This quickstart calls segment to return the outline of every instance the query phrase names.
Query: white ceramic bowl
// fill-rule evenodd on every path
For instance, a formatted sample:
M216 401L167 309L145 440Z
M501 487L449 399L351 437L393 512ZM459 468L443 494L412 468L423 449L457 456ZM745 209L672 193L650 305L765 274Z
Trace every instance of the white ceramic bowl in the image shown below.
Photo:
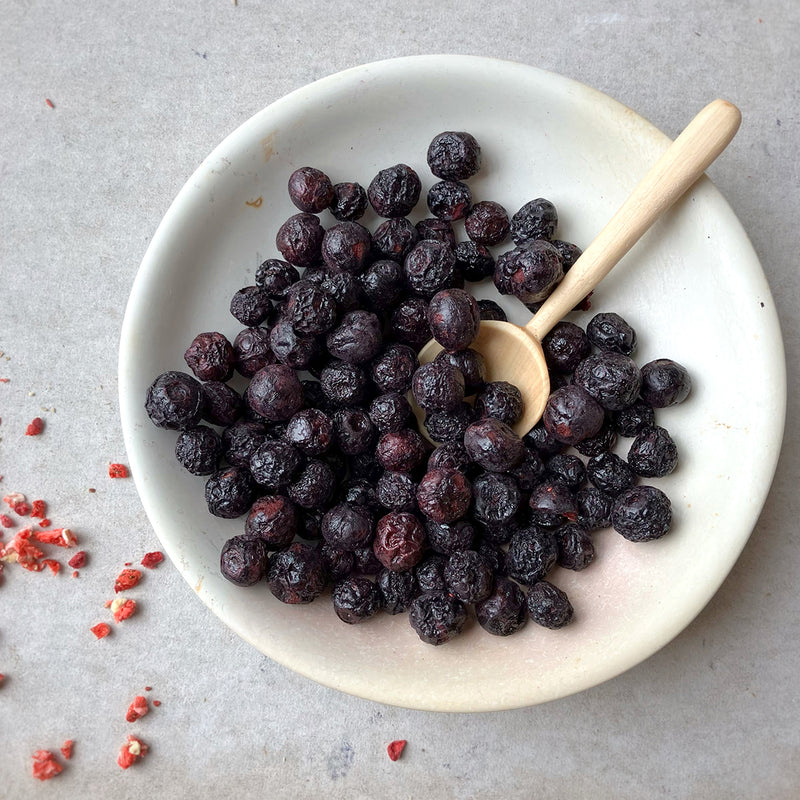
M434 181L424 161L429 139L442 130L469 130L483 146L483 169L470 183L475 198L497 200L513 211L532 197L549 197L561 212L559 236L585 247L668 143L667 137L631 110L580 83L524 65L474 57L424 56L368 64L315 82L275 102L238 128L209 155L182 189L157 230L135 280L124 321L120 357L120 414L133 475L148 515L168 555L200 598L232 629L274 660L327 686L386 703L431 710L474 711L525 706L568 695L620 674L666 644L697 615L729 572L753 528L771 483L782 437L785 406L785 370L781 336L767 282L742 226L711 182L704 178L633 250L595 292L592 312L575 317L584 324L597 310L618 311L639 330L638 362L670 356L690 368L694 390L684 405L657 412L680 448L680 467L669 477L656 482L674 502L674 529L660 541L632 545L611 530L596 534L598 558L584 573L555 572L552 580L567 591L575 608L575 623L558 632L532 625L508 639L489 636L475 623L448 645L436 648L421 643L404 616L382 616L358 627L341 624L325 597L308 606L282 606L263 585L242 590L221 578L217 564L222 543L242 530L242 520L226 521L209 516L203 500L203 479L186 474L173 458L175 433L153 428L142 407L147 386L164 370L186 369L181 354L198 331L220 330L232 339L240 327L227 312L230 295L252 282L256 266L276 253L273 240L280 223L295 211L286 194L287 177L297 167L313 164L337 180L356 180L366 186L379 169L402 161L416 168L426 188ZM506 297L502 302L514 320L526 321L526 310ZM497 296L482 286L480 296Z

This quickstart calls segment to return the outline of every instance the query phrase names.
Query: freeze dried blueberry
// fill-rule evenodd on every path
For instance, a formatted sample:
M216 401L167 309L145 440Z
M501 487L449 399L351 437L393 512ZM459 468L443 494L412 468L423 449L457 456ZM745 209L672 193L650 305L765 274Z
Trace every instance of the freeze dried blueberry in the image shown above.
M205 485L205 499L210 513L215 516L227 519L232 519L240 516L247 512L251 505L254 483L248 468L232 466L215 472L210 476Z
M472 241L458 243L455 249L456 269L461 272L466 280L473 282L478 282L494 274L495 261L489 250L485 247ZM482 319L488 318L481 314ZM487 301L495 305L493 301Z
M383 568L378 574L375 582L380 591L384 610L391 615L405 612L409 609L417 591L416 582L413 571L394 571Z
M592 458L587 462L587 474L589 479L594 486L610 495L615 496L626 489L634 485L636 481L636 475L626 461L615 454L608 452Z
M545 480L532 490L529 500L529 506L531 510L531 520L538 525L550 528L555 528L566 522L574 522L577 517L577 508L574 495L566 485L559 481Z
M401 297L405 289L405 273L400 262L389 259L381 259L370 265L358 278L367 305L377 311L385 311L393 307Z
M565 444L556 439L547 429L541 420L525 435L524 440L527 447L535 449L542 457L547 457L563 451L565 448Z
M303 336L297 333L291 322L285 319L279 319L272 328L269 335L270 347L274 355L279 362L297 370L306 368L319 353L321 349L319 341L312 336Z
M271 558L267 572L267 583L273 595L282 602L290 604L305 604L311 602L323 592L327 577L325 563L317 548L309 544L301 543L293 543L285 549L274 554Z
M227 540L223 546L220 557L220 572L226 579L239 586L251 586L263 579L266 573L268 565L268 553L264 542L257 539L248 539L242 536L236 536Z
M563 240L553 239L551 243L556 247L562 259L563 269L565 273L574 265L582 254L582 250L577 245Z
M616 497L612 512L612 524L615 530L628 540L634 542L648 541L659 538L667 533L671 525L672 515L670 501L664 493L655 487L643 485L629 488L622 492Z
M466 611L463 605L459 600L445 592L424 593L412 601L409 613L409 622L422 641L435 646L443 644L460 634L466 621Z
M289 197L292 202L300 211L312 213L319 213L326 209L334 200L334 190L331 182L327 175L314 167L301 167L293 172L289 177L288 186Z
M484 559L489 565L496 577L507 577L506 557L506 553L501 547L489 542L485 537L480 539L478 545L474 548Z
M158 376L146 391L145 409L151 421L158 427L176 430L180 430L192 427L198 424L204 409L204 396L199 382L188 374L175 371L168 371Z
M356 274L362 272L366 265L372 248L372 238L368 230L358 223L348 221L337 223L325 231L321 246L321 257L330 270L340 270Z
M412 381L412 392L415 400L420 407L426 411L451 411L458 407L464 400L464 378L460 371L447 362L434 361L421 366L415 371Z
M276 236L276 246L285 260L294 266L302 268L311 267L320 262L321 258L321 248L324 234L324 230L316 214L304 213L294 215L281 225Z
M283 311L284 318L290 322L297 333L304 336L311 336L324 333L331 329L336 323L337 311L336 302L332 295L317 285L307 280L301 280L292 286L287 294L286 304Z
M299 523L297 510L293 502L287 497L280 495L268 495L255 500L251 507L245 522L244 533L245 537L261 539L271 551L281 549L290 544L299 530Z
M612 416L612 425L619 434L625 437L634 437L655 424L655 415L653 407L648 403L640 399L629 406L614 412Z
M465 231L470 239L480 245L488 246L500 244L509 236L510 228L508 214L503 206L493 201L482 201L473 205L465 220Z
M197 378L203 381L227 381L232 375L234 370L235 358L233 347L227 338L219 332L205 332L197 335L184 354L184 359Z
M255 282L269 297L275 300L283 299L290 287L300 279L298 270L287 262L277 259L266 259L258 268L255 275Z
M427 312L428 322L434 338L448 351L465 350L477 336L480 323L480 313L475 299L468 293L460 289L446 289L436 293L431 299Z
M370 360L379 352L382 343L381 322L374 313L364 310L354 310L344 315L336 327L328 333L326 343L329 353L334 357L350 363L360 364Z
M544 577L555 566L558 552L555 538L551 532L532 526L518 531L512 536L507 553L507 566L509 576L526 585L531 586Z
M229 310L233 317L243 325L250 327L257 326L269 318L272 305L266 292L257 286L247 286L236 292L231 299Z
M484 387L486 376L486 368L483 356L476 350L469 348L455 352L441 351L436 356L435 361L445 362L450 364L460 371L464 379L465 387L465 395L470 396Z
M384 469L374 454L368 452L349 457L347 463L349 464L350 476L352 480L365 480L375 483L380 477ZM331 454L327 454L330 460Z
M242 397L238 392L226 383L215 381L202 383L201 388L203 396L203 409L202 418L211 424L226 427L231 425L240 418L242 411Z
M238 333L233 342L236 370L244 377L251 378L261 369L275 362L275 357L271 348L270 339L270 330L263 327L253 327L244 329Z
M419 233L414 225L406 217L397 217L383 221L376 229L372 237L372 247L374 255L382 259L392 260L402 264L403 260L419 240Z
M372 576L377 576L384 567L376 557L371 546L361 548L357 548L353 551L354 561L354 565L353 570L354 574Z
M319 456L330 448L334 438L333 422L328 415L316 408L309 408L298 411L289 421L286 430L285 436L288 442L310 456Z
M251 456L249 466L253 478L258 484L274 490L287 486L299 472L303 464L303 457L300 451L287 442L266 439Z
M577 366L573 378L575 384L582 387L606 409L611 411L618 410L632 404L638 397L642 381L642 377L639 369L630 357L617 352L602 352L588 357Z
M453 250L446 244L438 240L426 239L417 243L404 259L403 265L407 282L412 291L426 298L430 298L438 292L451 286L455 265L455 256Z
M598 432L594 436L586 438L575 444L575 449L584 456L591 457L599 455L612 449L616 442L617 438L617 433L607 416Z
M503 526L509 524L519 510L522 498L519 486L513 477L507 474L489 473L478 476L473 482L474 512L475 519L487 526Z
M378 502L382 507L390 511L407 512L414 512L417 508L416 494L417 484L408 473L385 471L381 476L375 488L375 495Z
M200 476L212 474L217 468L222 449L222 443L218 434L212 429L206 426L202 425L182 431L179 435L176 444L175 452L178 462L192 474Z
M275 422L289 420L303 406L303 392L296 372L288 366L273 364L263 368L254 375L246 392L247 402L253 410L268 420Z
M350 624L360 623L372 617L380 611L382 603L382 599L378 585L365 576L350 576L342 579L335 584L332 591L332 600L335 613L343 622Z
M585 332L578 326L570 322L560 321L552 329L542 340L542 348L548 368L554 371L562 373L572 373L581 361L591 353L591 344Z
M455 251L456 245L455 234L451 223L443 219L435 218L425 218L417 222L415 226L419 239L424 240L428 239L440 241Z
M670 359L657 359L644 365L641 370L642 383L641 388L641 397L654 408L663 408L683 402L691 391L691 380L685 367Z
M361 218L365 212L368 204L366 192L361 185L355 182L343 182L333 185L333 198L329 208L332 214L338 221L354 221Z
M549 433L557 440L566 444L574 445L598 433L605 419L603 408L582 386L571 384L555 391L548 398L542 418L542 422Z
M507 315L501 306L494 301L487 299L479 299L478 303L480 315L482 321L507 321Z
M409 297L401 301L395 306L390 318L387 332L390 337L411 347L415 352L420 350L432 337L431 331L427 321L427 311L428 303L423 297Z
M444 555L436 553L431 553L426 556L413 570L420 593L437 592L445 592L447 588L444 578L444 568L447 562L447 558Z
M507 522L499 524L482 524L481 529L481 541L486 542L494 546L500 547L508 544L515 533L523 527L520 523L520 517L514 517Z
M586 487L577 492L575 498L577 509L577 524L585 530L592 531L611 526L611 516L614 498L610 495L595 487Z
M527 203L514 214L511 221L511 234L515 243L519 244L534 239L545 239L550 240L554 237L558 222L558 215L555 206L549 201L543 198L538 198Z
M463 401L458 407L451 411L438 411L425 414L424 425L430 439L436 442L463 442L463 438L469 425L476 419L473 407Z
M378 442L375 453L377 460L385 470L396 472L410 472L425 462L428 454L428 448L424 439L416 431L406 428L399 431L387 433L381 436Z
M521 393L517 387L505 381L487 382L475 398L475 410L479 418L494 418L511 426L521 419L523 411L523 402Z
M223 454L226 461L231 465L245 467L249 465L250 457L267 438L266 428L262 423L245 420L239 420L224 430L222 436Z
M466 132L446 131L436 135L429 145L427 153L427 162L432 173L437 177L448 180L464 180L472 176L481 168L481 148L473 136Z
M329 510L322 519L322 533L325 540L331 546L350 551L369 545L374 535L373 518L369 510L365 507L344 503L339 503Z
M632 443L627 456L627 462L635 473L642 477L662 477L672 472L677 465L678 459L677 447L667 430L658 426L654 426L637 435Z
M496 577L491 594L476 604L475 610L477 619L482 628L491 634L499 636L511 635L526 624L528 616L525 594L515 582L503 577Z
M416 495L419 507L423 514L436 522L445 524L454 522L464 516L469 508L472 498L472 491L471 486L464 474L457 470L449 468L439 468L425 473L418 486Z
M518 246L500 255L495 262L494 283L500 293L515 296L527 305L543 301L553 290L563 277L563 269L561 260L556 249L546 240L537 239Z
M371 420L381 434L399 431L407 425L411 412L411 407L405 396L397 392L387 392L372 400L368 412Z
M378 501L376 489L372 482L362 479L349 479L341 486L340 497L341 501L348 504L362 506L370 511L377 512L381 509Z
M574 610L566 594L548 581L539 581L530 588L527 598L528 613L534 622L549 629L560 629L572 621L574 614Z
M327 507L334 493L336 481L333 471L327 463L323 461L313 459L308 461L288 487L287 492L292 501L302 508L309 509L321 509Z
M320 374L320 383L323 391L329 402L337 406L349 406L361 403L365 395L367 379L363 369L356 365L337 360L324 367Z
M477 603L489 596L493 586L493 575L489 566L479 554L471 549L453 552L449 557L444 569L444 577L450 591L461 601L467 603Z
M323 542L319 549L322 558L328 575L331 580L337 581L350 575L354 568L355 559L352 551L341 550Z
M556 480L560 481L573 490L577 490L586 481L586 469L584 463L579 457L567 454L557 454L546 461L546 470L550 479Z
M405 217L413 210L419 199L421 188L420 180L416 172L410 167L404 164L397 165L381 170L370 183L367 192L369 201L378 215L384 217Z
M635 331L622 317L615 313L599 313L592 318L585 329L590 342L601 350L617 352L629 356L635 351L637 342Z
M433 184L430 188L427 197L427 204L430 211L435 217L447 221L453 221L463 219L471 208L472 197L469 187L465 184L459 181L444 180Z
M425 524L428 543L435 552L448 555L455 552L472 549L472 545L476 539L476 533L475 526L467 519L460 519L448 524L436 522L429 518Z
M464 445L471 459L487 471L496 472L507 472L520 464L525 456L525 447L520 438L509 426L499 420L491 419L482 419L470 425L464 436Z
M376 557L385 568L395 571L403 571L409 569L420 563L426 544L425 530L415 515L404 512L390 512L380 519L377 523L373 545L373 551Z
M346 455L355 455L366 451L371 448L376 438L376 430L369 416L365 411L355 408L345 408L335 411L333 418L334 431L339 450Z
M428 459L427 466L428 471L442 467L448 467L459 470L466 473L471 464L470 458L462 442L447 442L435 448Z
M398 392L405 393L410 389L413 375L419 365L416 353L406 345L392 342L371 362L371 377L376 386L383 392Z
M528 498L535 486L541 482L545 473L545 468L544 463L538 452L530 448L526 447L525 454L522 462L508 473L516 480L521 492Z
M587 531L575 524L566 524L556 531L556 539L558 550L557 564L563 568L575 571L583 570L593 562L595 557L595 548Z

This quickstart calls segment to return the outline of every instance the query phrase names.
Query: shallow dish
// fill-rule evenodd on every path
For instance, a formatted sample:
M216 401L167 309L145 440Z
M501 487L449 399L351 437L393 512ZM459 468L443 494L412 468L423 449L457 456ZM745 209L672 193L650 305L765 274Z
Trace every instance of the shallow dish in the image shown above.
M744 230L721 195L706 177L643 239L594 293L592 311L574 317L584 325L596 311L618 311L639 331L638 363L669 356L688 366L695 384L688 402L657 415L677 441L682 461L674 474L656 482L673 500L674 529L660 541L633 545L610 530L596 534L598 559L581 574L559 570L552 579L569 594L576 611L575 623L555 633L531 624L509 639L488 636L475 624L449 644L437 649L421 643L403 615L379 617L359 627L341 624L324 597L308 606L282 606L263 586L240 590L219 576L218 559L222 542L241 531L242 520L224 521L208 515L203 499L203 479L186 474L172 456L176 434L154 428L142 408L146 387L162 371L185 368L181 354L198 331L218 330L233 338L240 327L226 309L231 294L252 281L259 262L278 255L273 242L278 226L294 211L285 192L288 175L298 166L315 165L336 180L357 180L365 186L379 169L403 161L419 171L425 190L434 181L424 162L428 141L441 130L469 130L483 146L483 169L470 183L476 198L497 200L512 211L533 197L548 197L560 211L559 236L585 247L668 143L667 137L631 110L583 84L524 65L474 57L425 55L364 65L320 80L277 101L238 128L209 155L179 193L156 232L134 282L123 325L119 366L121 419L132 472L145 509L164 548L195 592L222 621L272 659L325 685L376 701L427 710L476 711L527 706L571 694L602 682L639 663L676 636L702 609L727 575L750 535L771 484L782 438L785 407L785 366L780 332L768 285ZM514 321L526 322L527 311L506 297L501 301ZM478 296L497 296L492 289L481 287Z

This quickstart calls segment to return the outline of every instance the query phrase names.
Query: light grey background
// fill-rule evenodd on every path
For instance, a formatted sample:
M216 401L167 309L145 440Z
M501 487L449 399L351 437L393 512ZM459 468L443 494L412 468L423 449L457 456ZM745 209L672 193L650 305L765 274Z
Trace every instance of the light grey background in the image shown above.
M157 2L5 0L0 11L0 346L0 419L0 489L47 499L52 522L73 527L92 559L77 580L8 568L0 582L0 745L0 797L296 797L795 798L800 790L800 725L798 721L798 432L797 423L798 287L800 7L794 0L679 2L382 2ZM279 667L239 640L200 603L170 563L145 576L139 614L104 641L96 642L86 628L108 616L102 607L120 565L158 547L131 481L109 481L107 463L126 460L118 421L116 371L118 338L128 292L148 242L170 202L193 170L225 135L270 102L307 82L355 64L395 56L437 52L480 54L525 62L583 81L631 106L673 137L704 103L719 95L739 104L745 121L732 146L710 173L751 236L775 295L786 342L789 380L787 435L774 486L752 538L721 591L686 631L647 662L602 686L544 706L503 713L451 715L405 711L335 693ZM65 738L75 739L75 756L55 782L40 784L30 776L30 754L37 748L57 749ZM134 729L153 749L142 765L123 773L115 764L117 748ZM132 727L123 720L128 702L148 684L163 705ZM397 737L410 741L401 762L388 761L385 745ZM46 419L46 432L35 440L22 433L35 414Z

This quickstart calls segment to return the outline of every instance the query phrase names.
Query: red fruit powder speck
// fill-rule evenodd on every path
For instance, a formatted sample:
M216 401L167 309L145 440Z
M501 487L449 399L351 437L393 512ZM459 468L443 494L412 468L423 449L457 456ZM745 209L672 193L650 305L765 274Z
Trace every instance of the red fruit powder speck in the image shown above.
M14 523L12 519L8 515L4 514L0 514L0 525L5 528L13 527Z
M124 569L117 578L114 585L115 594L121 591L125 591L134 587L141 581L142 574L139 570L133 569Z
M27 502L21 501L13 505L12 509L17 515L22 516L26 516L30 514L31 510L31 506Z
M50 779L61 773L63 768L55 759L54 755L51 751L45 750L36 750L33 755L33 777L42 781Z
M57 560L47 558L42 560L42 564L46 565L51 571L55 576L60 571L61 565Z
M34 500L32 503L30 515L34 518L42 519L45 517L46 503L42 500Z
M74 741L68 738L63 744L60 749L63 756L67 761L71 758L73 749Z
M97 637L95 638L101 639L108 635L111 631L110 626L106 623L99 623L94 626L90 628L91 632Z
M118 596L111 602L110 606L115 622L118 623L130 617L135 611L136 607L136 603L133 599L128 599L122 596Z
M118 765L123 769L127 769L146 755L149 749L147 745L136 737L129 734L126 741L120 748L117 760Z
M36 416L28 425L26 429L25 436L32 436L39 435L42 431L44 427L44 423L42 419Z
M110 478L127 478L129 475L128 469L125 465L117 463L111 463L108 469L108 473Z
M159 551L146 553L141 562L141 564L147 568L152 569L154 568L164 560L164 555Z
M126 722L134 722L147 714L149 710L146 698L142 696L136 696L128 708L126 715Z
M86 562L86 555L85 551L79 551L73 555L68 562L68 565L74 569L78 569L84 566Z
M388 745L387 750L389 757L392 761L396 761L400 758L408 740L395 740Z

